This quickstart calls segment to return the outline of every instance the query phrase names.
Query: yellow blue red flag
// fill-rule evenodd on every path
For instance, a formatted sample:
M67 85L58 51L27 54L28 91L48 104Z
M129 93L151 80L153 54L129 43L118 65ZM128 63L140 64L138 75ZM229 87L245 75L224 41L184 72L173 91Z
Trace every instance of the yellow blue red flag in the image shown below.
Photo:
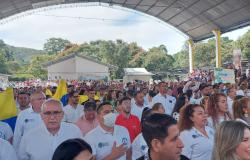
M6 122L14 129L17 115L17 111L16 104L14 98L13 88L7 88L5 91L1 92L0 93L0 120Z
M55 93L53 96L53 98L58 99L56 100L61 100L62 97L67 94L67 85L65 80L60 80Z

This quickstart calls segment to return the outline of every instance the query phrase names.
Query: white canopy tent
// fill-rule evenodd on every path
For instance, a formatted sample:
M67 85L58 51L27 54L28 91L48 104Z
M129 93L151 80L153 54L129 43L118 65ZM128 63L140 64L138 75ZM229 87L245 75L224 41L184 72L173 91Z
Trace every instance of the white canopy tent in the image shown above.
M152 80L152 75L154 75L153 73L149 72L144 68L124 68L124 72L125 74L123 78L123 83L132 82L136 80L140 80L142 81L149 82L150 80L151 78Z

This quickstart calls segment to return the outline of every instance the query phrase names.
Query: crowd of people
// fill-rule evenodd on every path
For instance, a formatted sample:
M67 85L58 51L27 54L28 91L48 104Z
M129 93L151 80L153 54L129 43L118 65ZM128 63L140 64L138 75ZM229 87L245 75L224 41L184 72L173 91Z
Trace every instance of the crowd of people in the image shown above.
M187 81L177 82L166 82L162 81L156 84L150 84L143 82L132 82L125 85L118 82L111 82L105 83L97 81L79 82L75 81L67 85L67 93L59 100L53 98L57 88L52 86L29 86L14 88L14 93L18 114L14 132L7 123L0 121L0 160L179 160L250 160L250 81L245 77L239 78L235 84L213 84L207 73L202 72L200 77L195 75Z

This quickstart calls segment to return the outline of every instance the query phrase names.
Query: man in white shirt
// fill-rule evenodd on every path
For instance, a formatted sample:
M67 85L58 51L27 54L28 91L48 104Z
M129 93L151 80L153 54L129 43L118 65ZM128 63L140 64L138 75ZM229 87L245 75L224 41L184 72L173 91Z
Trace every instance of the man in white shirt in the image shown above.
M158 85L159 89L159 93L154 97L153 96L152 104L151 108L155 103L160 103L164 106L165 112L166 114L171 115L172 112L175 104L176 102L176 98L172 96L168 95L167 94L167 90L166 86L167 87L165 82L160 82Z
M11 144L12 142L13 136L13 132L11 128L8 124L9 123L7 123L0 121L0 138L1 138L10 142Z
M142 92L136 92L135 97L135 102L132 106L131 110L131 114L132 114L138 117L139 120L141 120L142 112L145 107L147 107L144 103L144 93Z
M232 116L233 114L233 101L236 96L236 87L233 85L229 87L227 91L227 99L228 109Z
M21 92L18 94L17 101L19 105L18 106L18 111L21 112L21 111L26 109L30 107L29 105L30 103L30 94L25 92Z
M16 151L15 153L14 149L9 142L5 140L0 138L0 160L17 160Z
M201 93L201 97L197 99L193 98L193 96L190 100L191 105L192 104L196 104L200 105L200 103L203 98L203 97L208 96L211 94L212 94L211 91L210 87L212 86L205 83L201 83L199 87L200 93Z
M31 107L24 110L20 112L17 118L16 124L14 132L13 141L13 145L16 151L18 151L18 149L22 136L28 131L33 128L42 123L42 120L40 114L42 105L45 100L45 94L41 92L36 92L31 95Z
M70 123L66 123L62 122L64 112L63 114L62 104L60 101L53 99L49 99L43 103L41 113L41 117L44 122L31 130L23 136L20 145L18 154L19 160L51 160L55 150L63 141L74 138L80 138L82 137L80 129L75 125Z
M131 160L131 147L129 134L126 128L123 127L118 125L115 125L116 116L113 112L111 103L105 102L98 106L97 110L99 125L93 130L88 133L87 134L84 138L84 140L90 144L93 152L92 154L94 155L96 160Z
M74 123L79 119L84 112L82 111L84 111L84 107L83 106L79 104L79 93L75 91L73 91L68 94L69 98L68 101L68 105L67 105L63 108L64 112L64 119L63 121L67 122Z

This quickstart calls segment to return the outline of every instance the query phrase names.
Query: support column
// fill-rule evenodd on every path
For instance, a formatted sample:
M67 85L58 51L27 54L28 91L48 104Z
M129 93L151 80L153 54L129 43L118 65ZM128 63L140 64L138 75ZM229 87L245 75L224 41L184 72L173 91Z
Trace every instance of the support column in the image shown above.
M189 72L192 73L194 68L194 43L192 39L190 39L188 40L189 48Z
M217 29L212 31L215 36L216 42L216 68L222 67L221 66L221 34L220 30Z

